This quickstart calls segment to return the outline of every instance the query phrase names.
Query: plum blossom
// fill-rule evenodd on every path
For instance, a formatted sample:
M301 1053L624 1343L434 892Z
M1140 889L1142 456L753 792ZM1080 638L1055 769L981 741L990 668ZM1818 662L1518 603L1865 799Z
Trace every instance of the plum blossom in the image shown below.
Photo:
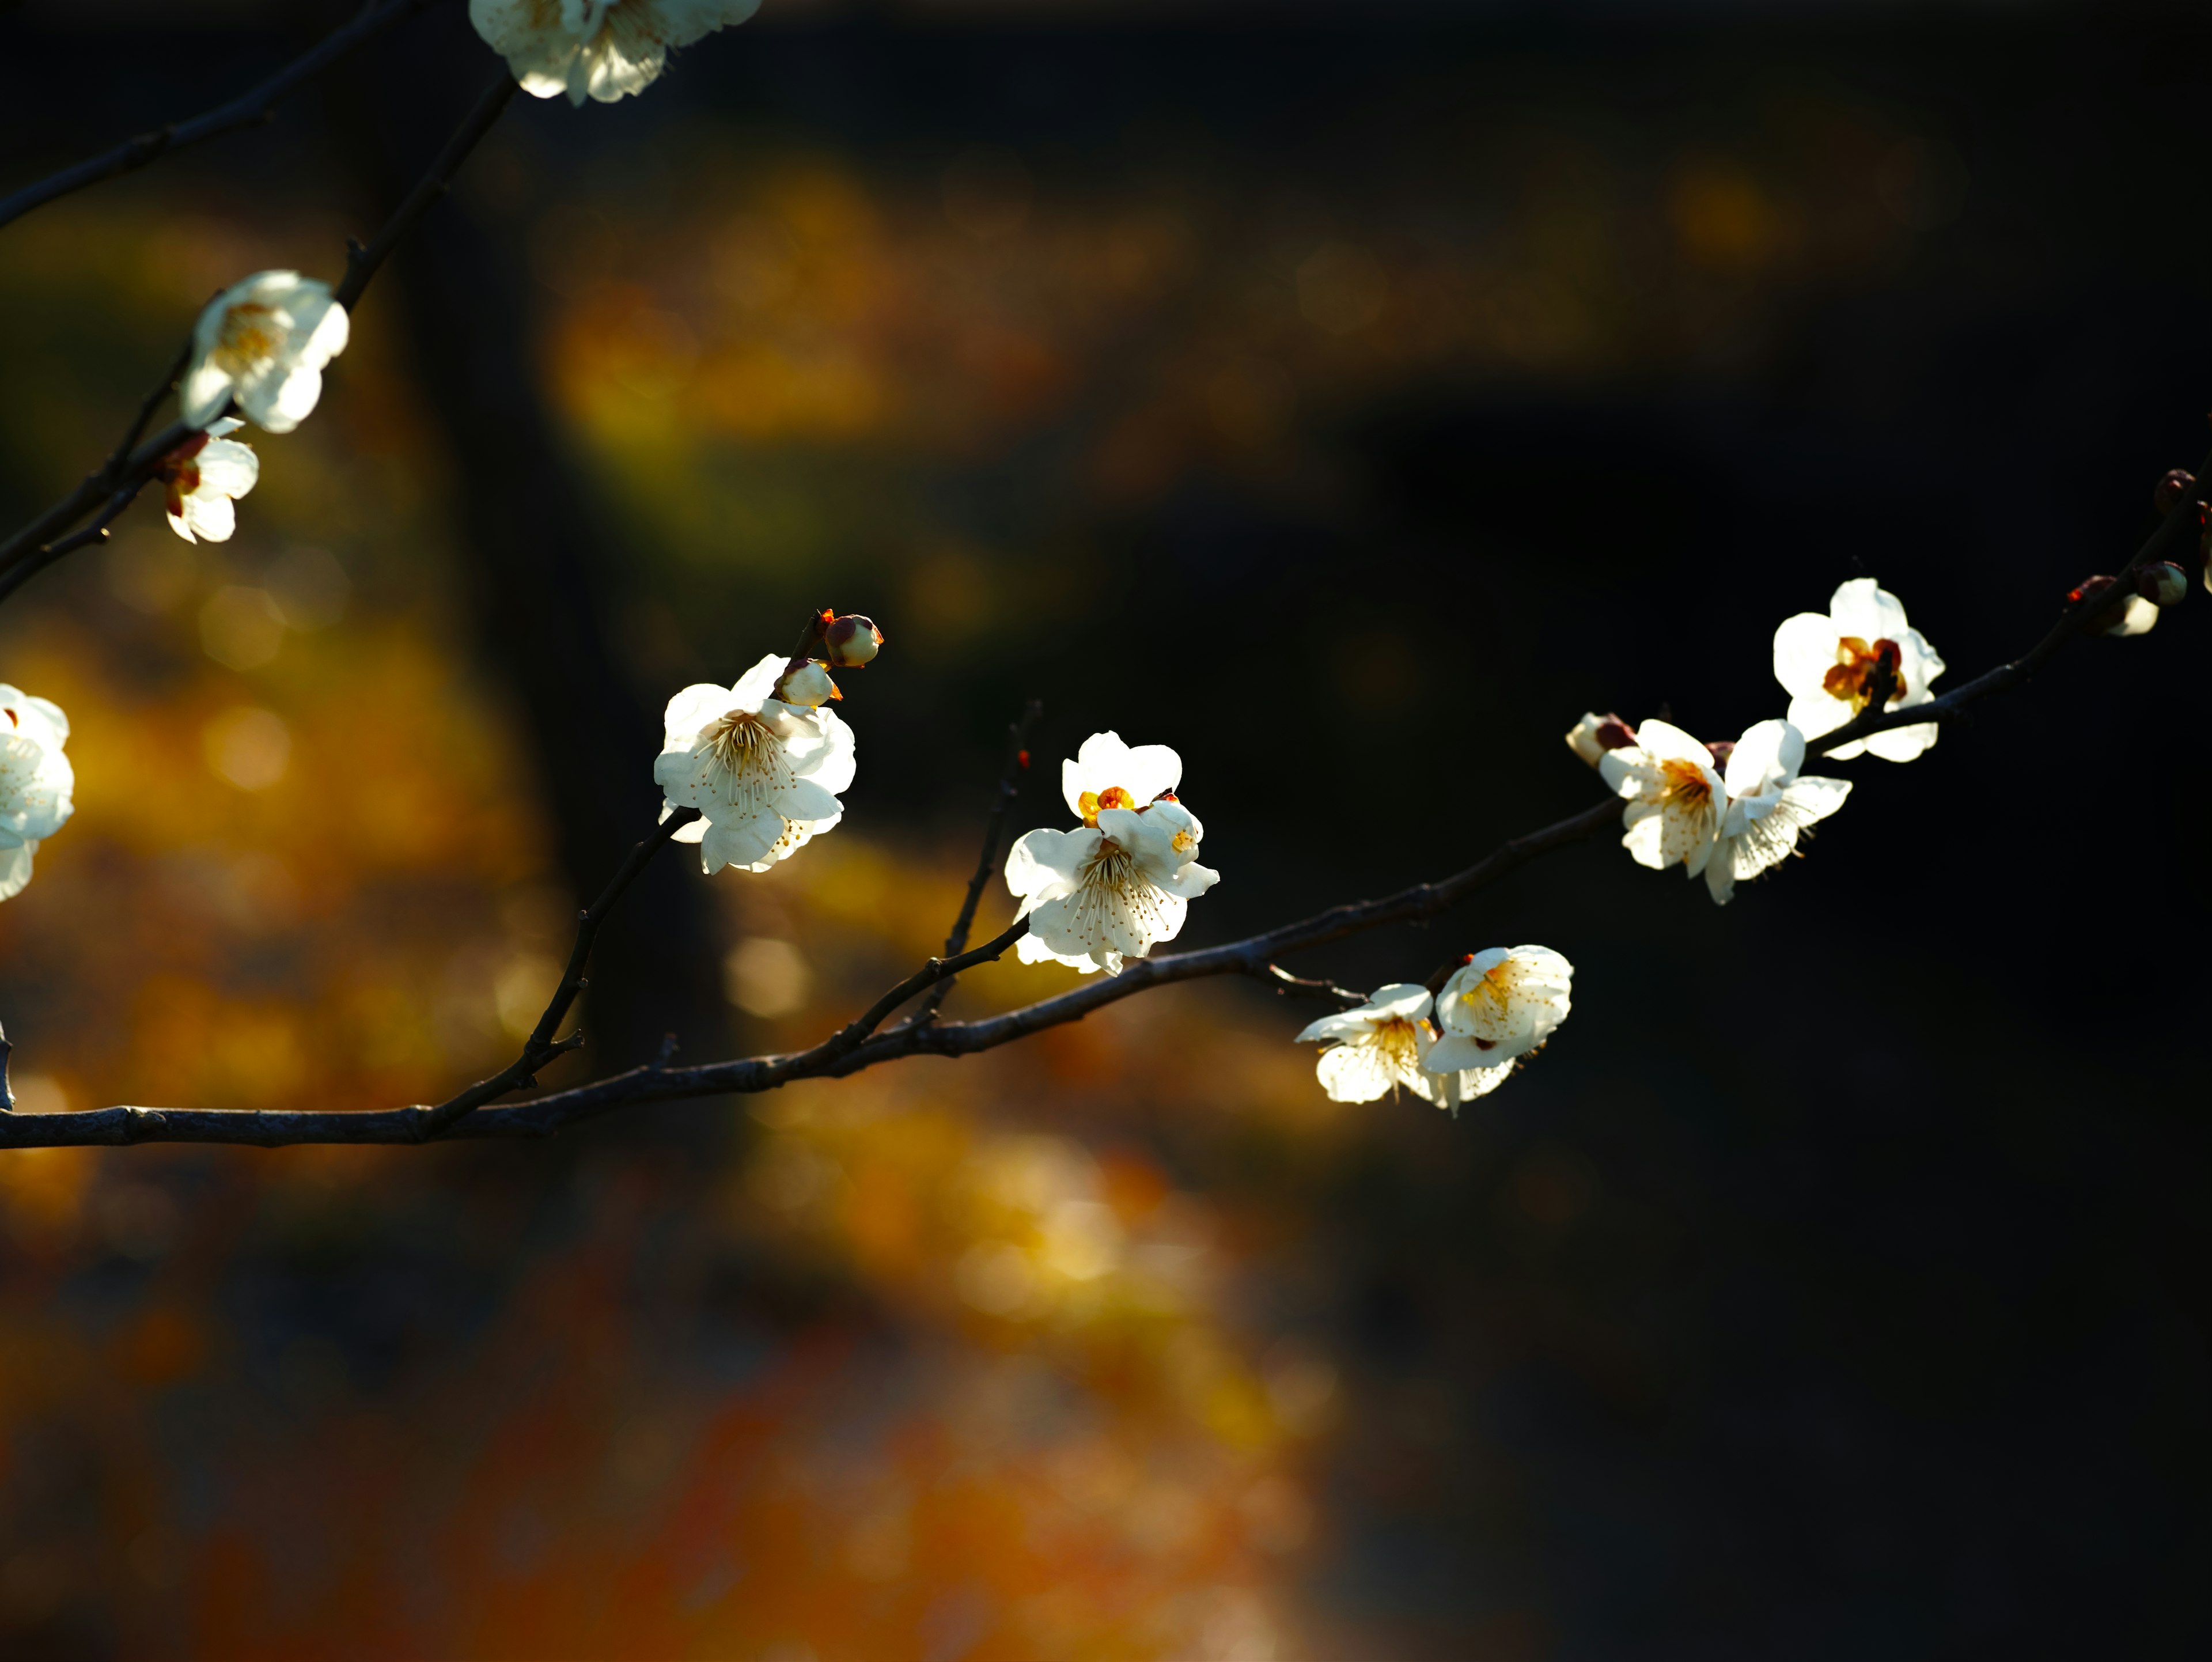
M70 729L63 709L51 701L26 694L12 685L0 683L0 901L20 894L32 876L33 856L40 843L59 830L72 815L73 770L64 751Z
M1297 1042L1318 1042L1325 1045L1316 1061L1316 1075L1331 1100L1351 1103L1371 1102L1401 1087L1430 1102L1455 1111L1460 1104L1495 1089L1512 1069L1510 1064L1435 1072L1427 1065L1438 1037L1431 1019L1432 998L1426 987L1414 983L1395 983L1376 989L1364 1005L1316 1020L1297 1035Z
M1456 1075L1459 1099L1485 1094L1502 1082L1511 1064L1541 1047L1570 1013L1572 966L1562 954L1542 946L1526 945L1491 949L1473 955L1446 981L1436 997L1436 1013L1443 1033L1428 1052L1424 1065L1435 1073Z
M277 269L257 273L227 289L204 308L196 325L192 359L179 389L182 418L190 427L206 428L233 399L252 421L270 433L289 433L313 410L319 398L323 368L347 345L349 326L346 311L334 301L329 284Z
M1607 750L1598 761L1601 776L1619 796L1629 799L1623 813L1623 844L1640 864L1660 870L1680 864L1691 877L1703 873L1712 853L1726 800L1724 785L1711 751L1686 732L1665 721L1648 719L1636 729L1634 746Z
M641 92L663 71L670 49L682 47L725 27L744 22L757 10L759 0L470 0L470 19L482 39L505 58L524 91L542 99L565 93L575 107L590 99L609 103Z
M1908 626L1902 603L1869 577L1847 581L1833 593L1829 614L1801 613L1786 619L1776 631L1773 647L1773 673L1792 697L1786 717L1808 740L1845 726L1881 699L1881 709L1906 709L1929 702L1929 685L1947 667L1920 632ZM1927 722L1889 729L1834 750L1832 759L1848 760L1865 752L1891 761L1911 761L1935 744L1939 725Z
M1316 1059L1316 1074L1324 1090L1332 1101L1368 1103L1401 1087L1431 1101L1440 1081L1421 1065L1437 1038L1430 1020L1431 997L1427 989L1417 983L1394 983L1376 989L1364 1005L1322 1018L1301 1031L1295 1043L1321 1042L1325 1047Z
M854 734L834 710L791 704L772 695L789 661L770 653L729 689L708 684L689 686L672 697L666 709L665 747L654 764L654 780L666 793L663 819L678 806L696 808L703 817L674 833L677 841L700 844L703 870L711 874L728 864L755 872L766 870L839 822L843 810L836 794L850 786L855 773Z
M1840 807L1851 789L1850 782L1820 776L1799 777L1806 748L1803 736L1787 721L1768 720L1748 728L1729 752L1725 778L1727 805L1718 838L1704 873L1714 903L1725 905L1732 898L1735 882L1766 871L1794 852L1800 836Z
M1060 962L1085 973L1119 974L1126 958L1143 956L1156 941L1174 938L1182 926L1188 902L1218 883L1218 873L1194 862L1203 836L1202 824L1172 794L1182 773L1179 756L1166 746L1127 746L1111 732L1092 735L1063 767L1064 798L1083 825L1069 831L1040 828L1017 840L1005 867L1008 887L1022 902L1017 918L1028 917L1030 928L1017 947L1022 962Z
M258 458L250 446L226 436L245 424L236 417L223 417L172 451L160 462L157 472L165 484L167 514L173 529L187 542L228 540L236 527L234 500L251 492L258 480Z

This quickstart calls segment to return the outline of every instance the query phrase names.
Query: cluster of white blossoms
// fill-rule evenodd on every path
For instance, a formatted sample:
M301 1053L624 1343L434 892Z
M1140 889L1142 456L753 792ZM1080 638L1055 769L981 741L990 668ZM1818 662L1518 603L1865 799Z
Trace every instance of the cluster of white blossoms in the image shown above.
M1455 1114L1461 1103L1487 1094L1545 1044L1570 1012L1572 967L1562 954L1542 946L1527 945L1470 954L1432 995L1428 986L1405 982L1376 989L1365 1005L1314 1021L1297 1038L1325 1044L1316 1062L1317 1077L1331 1099L1355 1104L1373 1101L1401 1087Z
M1009 854L1004 875L1030 927L1017 947L1022 962L1057 962L1086 973L1120 974L1127 959L1144 957L1153 945L1179 934L1189 902L1217 884L1218 873L1196 862L1203 825L1174 794L1182 772L1179 755L1165 745L1128 746L1113 732L1092 734L1062 769L1063 797L1082 825L1075 830L1037 829L1018 839Z
M1706 745L1668 721L1648 719L1632 732L1619 718L1585 714L1565 740L1625 800L1623 844L1639 863L1656 870L1680 868L1689 877L1704 876L1714 903L1728 904L1738 881L1762 874L1796 851L1801 837L1842 807L1852 787L1844 780L1800 774L1808 740L1837 731L1869 710L1909 709L1931 700L1930 683L1944 672L1943 660L1908 622L1902 604L1869 577L1840 585L1826 614L1801 613L1783 622L1773 638L1773 671L1790 700L1786 718L1756 722L1735 740ZM1896 763L1913 760L1936 742L1939 724L1930 721L1894 727L1836 748L1833 759L1847 760L1866 752Z
M31 878L34 855L40 843L57 832L72 814L73 770L64 752L70 725L62 709L52 701L26 694L12 685L0 683L0 901L20 894Z
M483 40L506 59L523 91L542 99L565 94L579 107L588 99L608 103L641 92L662 73L670 50L689 45L719 29L745 21L757 9L758 0L470 0L470 20Z
M328 285L288 270L257 273L225 289L204 309L195 326L192 355L178 389L182 421L198 430L155 463L153 474L164 484L168 523L186 542L228 540L236 528L234 502L252 491L259 477L259 458L249 445L229 437L249 420L271 434L289 433L313 411L319 399L324 367L348 344L349 320ZM234 406L246 420L225 413Z
M766 655L731 687L698 684L679 691L666 706L664 749L654 763L653 777L664 792L663 821L679 807L696 809L702 817L673 832L675 840L699 845L703 870L710 875L727 866L764 872L840 822L843 810L839 796L855 777L855 741L852 728L827 704L842 698L829 669L862 667L876 657L884 638L870 619L823 612L813 621L798 654Z

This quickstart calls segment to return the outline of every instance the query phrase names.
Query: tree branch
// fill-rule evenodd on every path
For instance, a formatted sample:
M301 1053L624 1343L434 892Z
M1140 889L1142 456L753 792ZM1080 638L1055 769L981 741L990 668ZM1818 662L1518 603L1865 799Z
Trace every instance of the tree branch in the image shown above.
M580 914L576 937L564 973L516 1061L498 1074L473 1085L428 1111L423 1122L425 1136L439 1135L483 1105L536 1083L535 1074L547 1062L585 1043L581 1030L558 1042L553 1038L577 996L588 984L583 973L600 924L637 876L683 827L702 818L696 808L681 807L672 810L650 836L635 846L597 899Z
M301 56L244 94L200 116L144 132L112 149L63 169L0 200L0 228L66 194L146 166L161 157L237 129L273 119L275 106L307 80L408 11L422 9L430 0L378 0Z
M955 922L946 941L944 957L950 958L960 953L966 945L983 891L995 870L1007 814L1029 766L1028 737L1042 714L1042 702L1031 697L1020 717L1010 726L1006 758L994 804L987 819L981 850ZM916 1024L932 1021L951 989L953 978L949 976L939 982L909 1020Z
M929 960L843 1027L806 1050L669 1068L666 1049L656 1062L592 1083L506 1107L479 1106L522 1062L442 1105L363 1112L163 1109L124 1106L40 1117L0 1111L0 1148L114 1145L155 1141L266 1146L420 1142L441 1133L453 1138L547 1137L623 1107L683 1099L763 1093L805 1078L837 1078L916 1055L964 1057L1071 1021L1158 986L1232 973L1348 1001L1359 995L1324 981L1293 977L1275 965L1278 958L1394 923L1424 921L1531 861L1619 823L1622 802L1610 796L1566 819L1508 842L1459 873L1377 899L1352 903L1222 946L1128 962L1119 976L1094 977L1071 990L994 1016L954 1023L914 1020L884 1032L880 1024L902 1004L976 964L998 959L1027 931L1024 919L977 948ZM1972 703L2019 684L2080 629L2087 615L2076 604L2028 654L1970 681L1938 702L1867 719L1825 737L1818 751L1849 742L1853 734L1952 716ZM2195 524L2195 500L2179 505L2121 573L2123 579L2173 545L2178 526ZM571 971L531 1042L547 1042L580 982L580 956L572 956ZM602 902L609 904L628 877L620 873ZM630 861L641 867L647 844ZM579 954L589 945L580 928Z
M137 441L156 406L182 374L191 350L189 337L175 368L148 399L115 451L72 492L0 545L0 601L82 542L64 543L60 535L94 509L103 498L121 492L125 507L149 479L163 458L201 429L178 420L143 443ZM349 243L347 272L333 296L349 311L397 243L449 186L462 162L504 110L517 86L502 65L496 81L472 107L425 174L368 245Z

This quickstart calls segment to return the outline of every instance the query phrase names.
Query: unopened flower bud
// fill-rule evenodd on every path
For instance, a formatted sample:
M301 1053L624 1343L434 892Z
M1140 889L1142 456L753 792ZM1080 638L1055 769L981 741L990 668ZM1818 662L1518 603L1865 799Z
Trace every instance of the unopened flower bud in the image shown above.
M2179 566L2170 562L2162 562L2145 567L2138 575L2136 587L2142 598L2158 606L2169 606L2179 603L2186 593L2186 577Z
M1635 735L1619 715L1587 713L1565 736L1565 742L1588 765L1595 768L1605 751L1633 746Z
M1706 746L1713 759L1713 764L1716 769L1725 769L1735 746L1737 741L1725 740L1715 740L1708 743Z
M2162 515L2193 495L2197 483L2193 475L2185 469L2172 469L2164 475L2154 490L2154 503L2156 511Z
M811 708L842 698L842 694L823 666L811 659L794 659L777 682L772 696L787 703Z
M841 667L857 667L869 663L877 654L885 638L870 618L856 614L849 614L834 618L824 630L825 650L830 665Z

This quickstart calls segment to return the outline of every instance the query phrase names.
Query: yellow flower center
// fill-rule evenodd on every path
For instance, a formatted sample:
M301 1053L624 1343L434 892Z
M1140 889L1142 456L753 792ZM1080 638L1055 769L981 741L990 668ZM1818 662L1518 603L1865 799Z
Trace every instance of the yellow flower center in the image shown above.
M1883 707L1904 694L1904 687L1898 669L1901 654L1897 642L1886 637L1875 640L1871 646L1862 637L1844 636L1838 639L1836 665L1824 674L1822 689L1833 697L1849 703L1855 716L1863 713L1870 704Z
M792 782L794 776L774 730L757 714L734 709L721 716L706 732L710 755L722 772L720 794L732 808L746 815L764 811L781 789Z
M1085 827L1097 828L1099 812L1109 809L1133 809L1136 806L1132 794L1122 787L1110 785L1103 793L1084 792L1079 796L1079 807Z
M1370 1042L1395 1068L1413 1069L1417 1068L1419 1056L1419 1031L1414 1022L1402 1016L1394 1016L1374 1024Z
M282 336L272 308L258 303L242 302L227 308L213 358L233 374L275 356Z
M1666 782L1663 789L1664 797L1670 805L1679 805L1686 810L1695 810L1706 805L1710 801L1711 788L1704 770L1695 763L1683 759L1665 759L1657 764ZM1489 977L1496 977L1504 965L1487 972Z

